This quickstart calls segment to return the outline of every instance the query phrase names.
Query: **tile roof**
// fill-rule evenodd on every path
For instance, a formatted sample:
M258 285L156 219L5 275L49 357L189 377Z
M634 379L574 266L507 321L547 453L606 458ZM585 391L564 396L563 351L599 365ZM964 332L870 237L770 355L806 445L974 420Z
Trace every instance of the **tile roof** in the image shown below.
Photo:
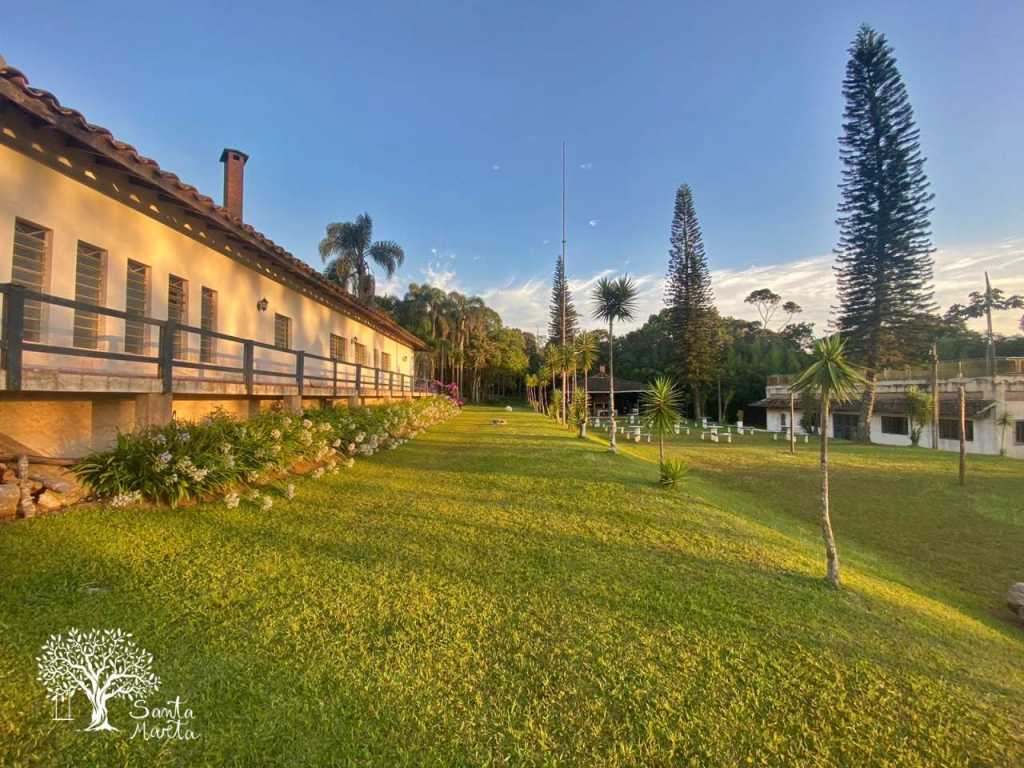
M609 393L609 376L606 374L589 374L587 388L589 393ZM640 392L644 391L649 387L642 383L621 378L616 376L614 380L616 393L621 393Z
M362 304L349 294L328 281L316 270L225 209L171 172L161 169L156 161L141 154L131 145L115 138L108 129L88 122L82 113L62 105L53 93L30 86L27 78L21 71L9 66L0 66L0 100L7 100L54 128L70 136L116 163L125 171L153 184L179 202L250 245L326 299L339 306L339 310L416 349L426 349L425 343L379 310Z

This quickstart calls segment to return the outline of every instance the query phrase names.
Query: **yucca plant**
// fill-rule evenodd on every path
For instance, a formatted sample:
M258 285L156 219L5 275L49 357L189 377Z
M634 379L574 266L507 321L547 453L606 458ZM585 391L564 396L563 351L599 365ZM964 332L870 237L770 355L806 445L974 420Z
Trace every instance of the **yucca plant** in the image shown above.
M830 402L849 402L857 397L866 380L859 370L845 358L844 340L838 334L815 341L810 366L801 373L791 386L795 392L817 394L820 404L821 528L826 551L827 565L827 579L833 587L840 588L840 569L838 555L831 523L828 457L828 431Z
M664 445L664 437L671 433L679 416L678 408L680 399L680 393L675 383L670 378L662 376L655 379L644 392L641 399L641 405L646 423L651 432L657 436L659 451L659 464L665 464Z
M687 472L687 468L680 459L674 458L670 458L661 462L660 467L660 483L663 487L670 488L676 488Z

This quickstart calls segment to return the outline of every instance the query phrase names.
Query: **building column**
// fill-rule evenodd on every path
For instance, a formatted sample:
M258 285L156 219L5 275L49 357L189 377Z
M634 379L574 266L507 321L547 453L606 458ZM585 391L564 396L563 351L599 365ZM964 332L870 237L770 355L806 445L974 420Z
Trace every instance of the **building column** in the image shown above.
M158 393L160 394L141 394L135 396L135 422L137 427L164 426L170 422L173 414L173 394Z

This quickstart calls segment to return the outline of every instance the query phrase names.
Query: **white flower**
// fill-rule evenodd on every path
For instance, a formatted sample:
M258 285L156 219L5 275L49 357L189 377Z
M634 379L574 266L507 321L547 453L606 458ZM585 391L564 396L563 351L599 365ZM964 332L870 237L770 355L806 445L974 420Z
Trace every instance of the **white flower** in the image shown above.
M240 500L238 493L232 491L226 494L224 498L224 503L229 509L233 509L238 507Z
M268 496L263 496L261 503L261 511L267 512L271 510L273 506L273 500Z
M295 494L295 487L293 483L287 483L285 490L285 497L290 500L294 498Z
M184 442L188 442L191 437L190 433L186 431L180 431L178 434L179 439Z
M140 491L136 490L135 491L125 492L117 494L108 502L110 507L117 508L123 508L138 503L142 500L142 495Z
M308 419L303 419L302 421L302 425L304 429L309 429L313 426L312 422Z
M313 471L312 475L314 479L318 479L322 477L324 473L324 469L322 467L318 467Z
M337 449L341 446L341 440L340 438L333 440L332 447L333 447Z
M322 422L319 426L319 431L324 432L331 431L332 427L328 422Z
M359 432L355 435L354 439L356 443L361 443L365 440L366 436L364 432Z
M157 457L157 461L158 465L165 465L169 464L172 458L172 453L164 451Z
M276 441L281 439L282 435L281 431L275 428L271 431L271 435L272 439Z
M157 433L154 438L154 442L159 445L166 445L166 436L161 433Z

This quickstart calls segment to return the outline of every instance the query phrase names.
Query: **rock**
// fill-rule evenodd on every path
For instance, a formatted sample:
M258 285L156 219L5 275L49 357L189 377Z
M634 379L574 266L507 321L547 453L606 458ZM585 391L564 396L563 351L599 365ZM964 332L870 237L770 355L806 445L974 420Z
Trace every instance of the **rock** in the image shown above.
M10 519L16 517L21 496L20 489L17 485L0 485L0 519Z
M1024 582L1018 582L1011 587L1007 595L1007 605L1015 614L1024 619Z
M36 499L35 503L38 512L42 513L53 512L67 505L69 502L65 501L63 495L50 490L44 490Z
M38 483L45 488L66 495L76 495L80 498L83 493L80 483L74 473L69 470L58 467L42 466L33 466L30 470L29 479Z

